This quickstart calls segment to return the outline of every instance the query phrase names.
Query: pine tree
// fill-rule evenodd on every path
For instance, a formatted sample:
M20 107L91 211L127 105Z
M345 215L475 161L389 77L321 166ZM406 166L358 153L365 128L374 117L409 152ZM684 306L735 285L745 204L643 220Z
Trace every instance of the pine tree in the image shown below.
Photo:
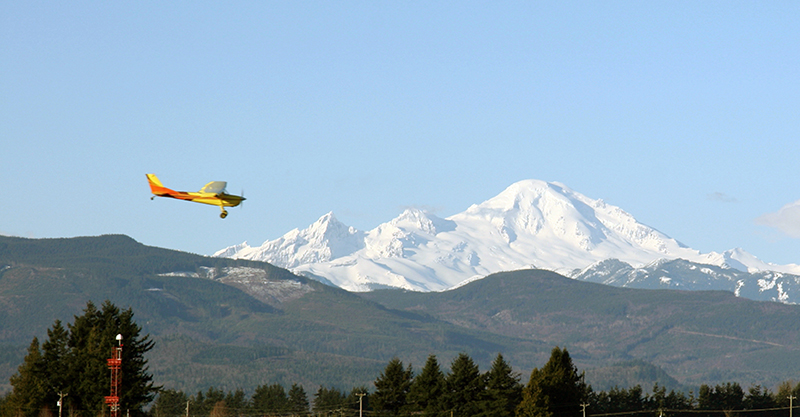
M698 408L708 410L740 410L744 408L744 391L738 383L728 383L721 385L717 385L713 388L704 384L700 387L698 398Z
M451 369L445 380L446 392L445 397L446 409L452 410L454 416L471 416L479 414L484 407L484 402L486 399L486 385L484 377L479 371L477 364L465 353L460 353L453 361L451 365Z
M228 392L225 397L224 401L227 408L229 414L234 415L240 415L248 409L249 403L245 395L244 391L240 388L232 392Z
M8 399L8 407L18 415L26 417L34 417L39 415L41 409L47 404L45 401L48 389L48 383L46 379L44 363L38 339L35 336L28 349L25 357L17 372L10 379L13 390Z
M774 396L767 388L762 388L759 384L754 386L750 387L744 401L744 408L751 410L774 408L776 407Z
M443 409L442 400L445 390L445 379L435 355L430 355L427 360L419 375L414 378L408 392L407 399L407 409L411 412L421 412L426 416L433 416L439 411Z
M345 401L347 397L340 391L334 388L327 388L320 386L314 397L312 410L318 414L329 412L336 410L342 409Z
M793 381L783 381L778 385L777 392L774 397L777 407L790 407L790 402L789 397L792 396L796 398L800 397L800 383L795 384Z
M687 397L684 393L671 390L668 395L665 387L661 387L656 383L653 389L653 394L647 398L647 408L655 410L663 409L682 410L688 410L694 408L693 398Z
M288 393L288 411L295 414L305 415L309 414L309 403L307 395L303 387L295 383L293 384Z
M505 362L502 354L498 354L486 376L487 398L482 415L488 416L505 417L511 417L515 415L515 410L521 401L522 395L522 386L520 383L520 376L512 370L511 366Z
M541 370L536 368L532 371L530 379L523 391L522 401L517 409L516 415L520 417L548 417L556 415L580 415L581 405L587 399L590 390L585 383L583 373L579 374L574 366L567 350L556 347L552 351L548 362Z
M389 363L385 369L379 376L374 383L376 390L371 399L371 403L375 410L379 412L391 415L396 415L406 406L407 398L413 375L410 365L407 370L403 368L403 363L395 356Z
M185 408L189 399L189 398L184 392L171 389L167 389L161 391L155 401L154 404L149 413L151 416L160 417L182 417L185 413Z
M224 390L212 387L208 387L210 388L204 393L200 390L194 398L190 400L190 414L206 416L210 415L213 410L219 406L220 402L224 404L225 396ZM216 412L220 412L219 408Z
M143 355L155 346L148 335L140 336L141 328L133 322L133 313L131 309L122 311L107 300L99 310L89 301L82 316L76 316L73 325L68 325L70 333L68 345L70 349L68 373L72 382L69 387L69 392L74 404L78 409L87 410L97 413L104 408L104 396L108 395L108 374L107 359L112 353L112 347L117 343L116 335L121 334L123 338L122 363L121 371L120 400L122 407L138 412L145 405L152 401L159 387L154 386Z
M47 403L55 403L59 397L58 392L69 394L65 390L68 385L68 372L69 349L68 345L69 333L63 326L60 320L56 320L52 328L47 330L48 339L42 344L43 358L48 365L46 369L47 378L53 389L46 398Z
M270 385L263 385L256 388L251 399L251 407L258 413L262 414L279 413L287 410L289 401L283 386L276 384Z

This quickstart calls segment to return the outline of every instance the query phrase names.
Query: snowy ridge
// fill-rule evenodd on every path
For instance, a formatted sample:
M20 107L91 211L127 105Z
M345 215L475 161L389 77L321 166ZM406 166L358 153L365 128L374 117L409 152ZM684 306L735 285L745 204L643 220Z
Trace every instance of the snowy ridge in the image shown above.
M495 197L470 207L466 211L444 218L416 209L407 209L396 218L365 233L344 225L330 212L304 230L295 229L275 240L264 242L261 246L251 247L246 242L220 250L214 256L260 260L291 269L295 272L323 278L338 286L351 291L364 291L384 287L395 287L420 291L441 291L495 272L528 268L544 268L573 276L590 266L613 258L633 271L656 261L678 259L748 272L771 271L800 275L800 265L778 266L761 261L741 249L702 254L652 228L637 222L634 217L618 207L581 195L562 184L533 180L514 183Z
M294 268L301 265L324 262L352 253L364 246L362 233L339 222L330 211L306 229L302 230L294 229L278 239L266 242L259 247L250 247L247 242L229 247L217 252L212 256L246 259L266 262L286 268Z
M615 259L608 259L591 265L570 275L571 278L615 286L647 289L666 288L686 290L720 290L733 292L737 296L755 300L798 303L800 291L800 276L772 271L758 271L748 272L725 265L716 265L702 264L681 259L662 259L640 267L636 267Z

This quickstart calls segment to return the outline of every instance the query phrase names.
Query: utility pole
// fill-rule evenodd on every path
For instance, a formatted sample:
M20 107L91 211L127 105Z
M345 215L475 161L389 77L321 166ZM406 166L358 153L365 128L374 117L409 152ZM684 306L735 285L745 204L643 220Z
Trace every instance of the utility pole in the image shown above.
M358 393L356 394L359 398L359 417L363 417L363 396L367 394L363 393Z
M67 396L69 394L64 394L64 393L60 391L58 392L59 398L57 404L59 408L59 417L62 417L63 399L63 397Z
M796 397L795 397L790 394L788 397L790 401L790 405L789 412L790 412L789 416L792 417L793 411L793 399L796 399Z

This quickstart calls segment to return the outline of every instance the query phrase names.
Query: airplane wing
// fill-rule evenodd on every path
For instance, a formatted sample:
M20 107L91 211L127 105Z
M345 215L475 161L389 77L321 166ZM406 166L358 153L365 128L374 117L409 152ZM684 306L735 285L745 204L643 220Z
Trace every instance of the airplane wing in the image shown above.
M213 181L205 185L200 191L202 193L209 193L218 194L224 192L227 183L224 181Z

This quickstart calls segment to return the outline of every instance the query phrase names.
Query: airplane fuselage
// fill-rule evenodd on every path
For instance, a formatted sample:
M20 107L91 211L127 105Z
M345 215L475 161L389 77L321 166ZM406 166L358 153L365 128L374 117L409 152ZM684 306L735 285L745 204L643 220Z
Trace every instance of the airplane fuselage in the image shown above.
M208 184L197 192L191 192L177 191L164 187L154 174L147 174L148 181L153 195L151 199L157 196L195 202L220 207L221 211L220 217L225 218L228 212L223 207L235 207L245 200L244 196L239 196L228 194L224 191L225 182L213 182Z
M153 193L154 196L172 198L211 205L229 207L236 207L246 198L239 196L223 193L217 194L211 193L189 192L171 191L173 192L159 193Z

